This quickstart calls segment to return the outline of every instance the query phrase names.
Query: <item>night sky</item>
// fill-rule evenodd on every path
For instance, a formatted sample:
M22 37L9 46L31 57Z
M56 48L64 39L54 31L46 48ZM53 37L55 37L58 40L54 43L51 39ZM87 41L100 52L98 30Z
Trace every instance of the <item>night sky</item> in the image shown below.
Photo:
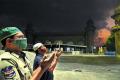
M57 32L74 33L78 33L82 30L83 30L86 25L86 21L89 19L93 19L95 23L95 26L99 28L102 27L106 27L106 26L110 27L112 26L108 26L107 20L111 19L110 16L114 14L114 10L115 8L120 2L119 0L0 0L0 25L18 25L27 26L25 25L29 23L33 24L34 30L37 32Z

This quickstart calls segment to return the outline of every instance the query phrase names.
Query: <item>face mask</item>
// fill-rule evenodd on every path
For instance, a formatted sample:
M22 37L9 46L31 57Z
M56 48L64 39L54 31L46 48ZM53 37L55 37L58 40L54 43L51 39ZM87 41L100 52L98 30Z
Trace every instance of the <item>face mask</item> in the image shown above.
M17 39L13 41L13 45L14 44L21 49L26 49L27 47L27 38L20 38L22 39Z

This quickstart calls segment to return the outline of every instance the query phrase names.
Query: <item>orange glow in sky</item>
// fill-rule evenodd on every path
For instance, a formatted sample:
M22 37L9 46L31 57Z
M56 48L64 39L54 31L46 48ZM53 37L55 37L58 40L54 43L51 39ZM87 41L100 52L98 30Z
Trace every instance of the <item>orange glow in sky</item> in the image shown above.
M110 31L113 26L115 26L115 21L111 18L107 18L106 21L107 25L104 27L105 26L101 26L104 28L98 29L96 33L97 33L95 40L96 47L97 46L101 46L105 44L108 38L111 34L111 31Z
M102 40L104 44L110 35L111 33L111 32L105 28L103 28L99 30L98 33L98 37L104 39Z
M103 29L99 29L97 32L97 36L95 40L96 47L97 46L101 46L105 44L108 38L111 34L110 30L109 30L105 28L101 28Z

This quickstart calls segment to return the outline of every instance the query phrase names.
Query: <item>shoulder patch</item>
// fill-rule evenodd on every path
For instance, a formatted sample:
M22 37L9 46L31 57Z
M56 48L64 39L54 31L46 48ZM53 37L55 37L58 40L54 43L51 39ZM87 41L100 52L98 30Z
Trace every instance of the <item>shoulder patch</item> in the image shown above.
M13 68L13 66L9 66L5 67L5 68L1 70L1 72L6 79L8 79L13 78L16 74Z

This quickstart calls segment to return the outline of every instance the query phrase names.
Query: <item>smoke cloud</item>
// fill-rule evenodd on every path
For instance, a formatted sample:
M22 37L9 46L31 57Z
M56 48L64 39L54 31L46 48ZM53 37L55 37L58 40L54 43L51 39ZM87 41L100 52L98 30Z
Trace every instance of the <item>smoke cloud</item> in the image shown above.
M97 28L106 27L111 27L111 25L107 25L111 23L110 21L109 23L110 16L114 14L114 10L115 8L120 2L119 0L0 0L0 24L9 25L20 24L24 25L26 23L32 23L35 31L37 32L41 32L41 31L45 32L49 32L68 33L75 33L80 34L80 32L84 30L84 27L86 27L86 23L88 19L93 19L94 23L95 21L95 25Z

